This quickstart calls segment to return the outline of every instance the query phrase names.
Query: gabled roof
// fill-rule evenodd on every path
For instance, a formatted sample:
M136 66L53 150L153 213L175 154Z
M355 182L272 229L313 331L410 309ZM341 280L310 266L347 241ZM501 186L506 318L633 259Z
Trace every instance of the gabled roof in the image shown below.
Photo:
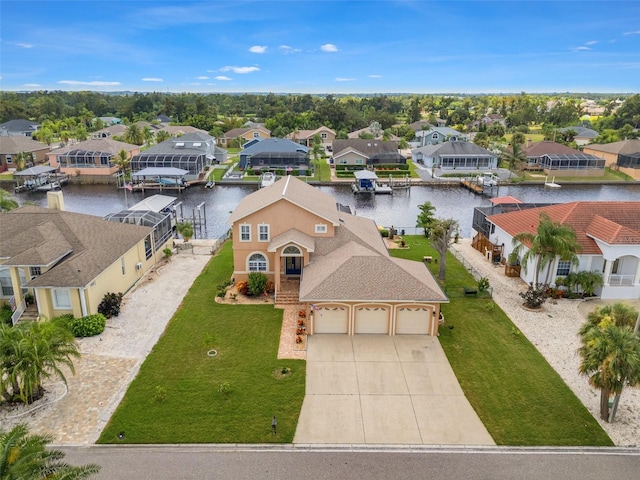
M573 126L569 127L560 128L559 131L564 132L568 131L572 131L576 132L575 138L596 138L599 134L598 132L592 129L587 128L583 126Z
M640 202L627 202L604 201L600 202L574 202L540 207L488 216L488 220L512 236L522 232L536 234L541 212L546 213L552 220L571 227L575 230L578 243L582 246L582 254L600 254L601 252L594 238L610 244L619 244L640 245Z
M632 139L606 144L591 144L583 148L607 153L622 154L631 154L640 152L640 139Z
M536 142L522 148L523 151L527 157L534 158L540 157L547 154L555 154L559 155L568 154L578 154L583 153L579 150L577 150L556 142L550 141L539 141L541 142Z
M309 152L309 148L293 141L288 139L276 138L267 138L253 144L243 149L240 153L240 155L250 155L267 152L275 153L294 152L302 152L306 154Z
M96 131L90 134L94 136L99 135L103 133L107 133L111 135L120 136L124 134L127 130L127 126L120 124L114 124Z
M0 154L5 154L14 155L22 152L27 153L50 149L50 147L37 141L30 137L24 136L0 136Z
M173 136L180 135L184 136L195 133L205 134L208 135L207 131L188 125L163 125L159 130L165 131Z
M433 133L437 133L445 137L448 136L459 136L463 135L462 133L453 129L449 127L433 127L428 130L421 130L416 133L417 137L419 132L420 136L425 135L425 136Z
M250 194L242 199L227 221L227 224L232 224L262 209L279 201L286 201L298 206L303 209L315 214L333 224L338 225L340 212L338 211L334 197L292 176L285 176L271 185Z
M503 197L492 198L488 200L494 205L505 204L518 204L523 203L522 201L512 196L505 196Z
M315 252L315 238L300 231L294 228L293 228L278 235L271 240L267 249L270 252L274 252L279 248L289 243L295 243L306 249L309 252Z
M99 217L33 206L26 206L0 214L0 258L7 258L3 265L28 266L55 266L29 282L28 287L84 287L138 243L152 232L151 228L128 224L109 222Z
M226 138L235 138L243 135L248 132L256 130L261 131L267 134L270 134L270 130L266 129L264 126L260 125L261 126L243 127L237 128L229 130L222 135Z
M471 142L461 141L449 141L434 145L427 145L412 150L412 152L421 153L424 155L432 156L449 155L479 155L495 157L496 155L489 151Z
M24 119L14 119L0 124L0 130L5 130L8 132L36 132L40 124L36 122Z
M410 128L415 131L426 130L433 128L432 124L426 120L421 120L408 124Z
M213 145L216 139L207 133L196 132L169 139L154 146L142 152L134 157L140 158L148 155L161 154L205 154L213 152Z
M319 134L322 132L330 132L335 136L336 132L326 126L322 126L318 128L313 130L299 130L295 132L292 132L286 136L286 138L293 139L306 139L313 138L315 134Z
M334 159L340 156L350 149L362 154L366 157L370 157L377 154L384 153L398 153L398 143L394 141L384 141L376 139L340 139L332 141L333 154L334 152Z

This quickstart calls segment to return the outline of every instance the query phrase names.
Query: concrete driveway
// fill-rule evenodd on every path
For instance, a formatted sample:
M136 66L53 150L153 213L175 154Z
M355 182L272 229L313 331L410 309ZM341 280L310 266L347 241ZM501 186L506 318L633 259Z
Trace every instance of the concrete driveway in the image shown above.
M294 440L294 444L388 444L495 445L493 440L465 397L436 337L412 335L406 336L361 335L353 336L331 335L313 335L308 338L306 392Z

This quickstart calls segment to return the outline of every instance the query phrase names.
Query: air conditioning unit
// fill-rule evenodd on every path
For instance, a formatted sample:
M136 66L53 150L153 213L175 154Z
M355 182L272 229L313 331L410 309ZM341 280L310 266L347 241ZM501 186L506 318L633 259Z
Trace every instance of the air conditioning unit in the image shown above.
M135 266L136 270L142 270L143 266L143 263L141 262L137 262Z

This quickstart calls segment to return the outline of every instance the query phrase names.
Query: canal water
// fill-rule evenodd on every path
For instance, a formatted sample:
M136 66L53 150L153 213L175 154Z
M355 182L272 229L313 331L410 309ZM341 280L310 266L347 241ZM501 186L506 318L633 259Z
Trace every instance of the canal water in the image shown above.
M415 186L408 190L400 190L391 195L354 195L349 184L316 187L336 197L339 203L349 205L357 215L375 220L378 225L388 227L392 225L399 230L405 229L407 234L415 232L416 219L419 212L418 206L429 200L436 208L436 216L442 218L454 218L459 222L461 237L471 237L471 227L474 207L490 205L488 197L477 195L457 186ZM192 187L181 193L171 192L161 192L167 195L176 196L182 203L181 209L185 219L202 219L202 229L196 231L196 238L218 238L230 227L225 222L243 197L257 190L256 185L227 185L217 184L214 188ZM603 201L607 200L640 201L640 185L577 185L551 189L543 186L500 186L496 196L510 195L525 202L546 203L561 203L573 201ZM126 209L144 198L142 193L118 190L112 185L64 185L63 190L66 210L100 216ZM16 194L19 204L33 204L46 207L46 194L34 192ZM160 192L146 192L145 197Z

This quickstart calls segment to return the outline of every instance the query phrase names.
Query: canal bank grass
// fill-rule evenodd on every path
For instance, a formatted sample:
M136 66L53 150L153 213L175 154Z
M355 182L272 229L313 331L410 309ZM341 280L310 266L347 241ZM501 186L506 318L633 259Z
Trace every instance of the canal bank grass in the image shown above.
M440 329L440 342L467 398L498 445L557 446L612 446L612 441L576 396L537 350L515 326L495 302L489 298L459 296L462 289L476 284L470 273L452 255L448 253L445 292L450 296L450 303L442 306L446 322ZM425 254L438 259L438 254L423 236L405 236L405 241L410 249L389 250L392 256L420 261ZM427 265L437 279L438 264L432 263Z
M290 443L293 439L305 391L305 362L300 360L277 360L277 354L283 312L272 305L223 305L215 302L216 287L231 278L233 264L231 243L227 242L222 249L208 264L188 292L165 332L146 359L99 439L97 443ZM270 424L274 414L278 421L278 436L273 435ZM276 375L286 367L291 369L291 375ZM217 356L207 355L212 349L216 350ZM118 439L122 431L124 439Z
M555 177L555 183L561 184L578 183L583 184L587 183L598 184L604 182L619 182L623 181L628 182L634 182L633 178L620 171L613 171L608 166L605 170L604 175L597 177L566 176L559 177ZM546 179L551 182L553 175L547 175L541 172L531 173L533 172L523 172L524 173L522 180L527 181L540 182L542 185Z

